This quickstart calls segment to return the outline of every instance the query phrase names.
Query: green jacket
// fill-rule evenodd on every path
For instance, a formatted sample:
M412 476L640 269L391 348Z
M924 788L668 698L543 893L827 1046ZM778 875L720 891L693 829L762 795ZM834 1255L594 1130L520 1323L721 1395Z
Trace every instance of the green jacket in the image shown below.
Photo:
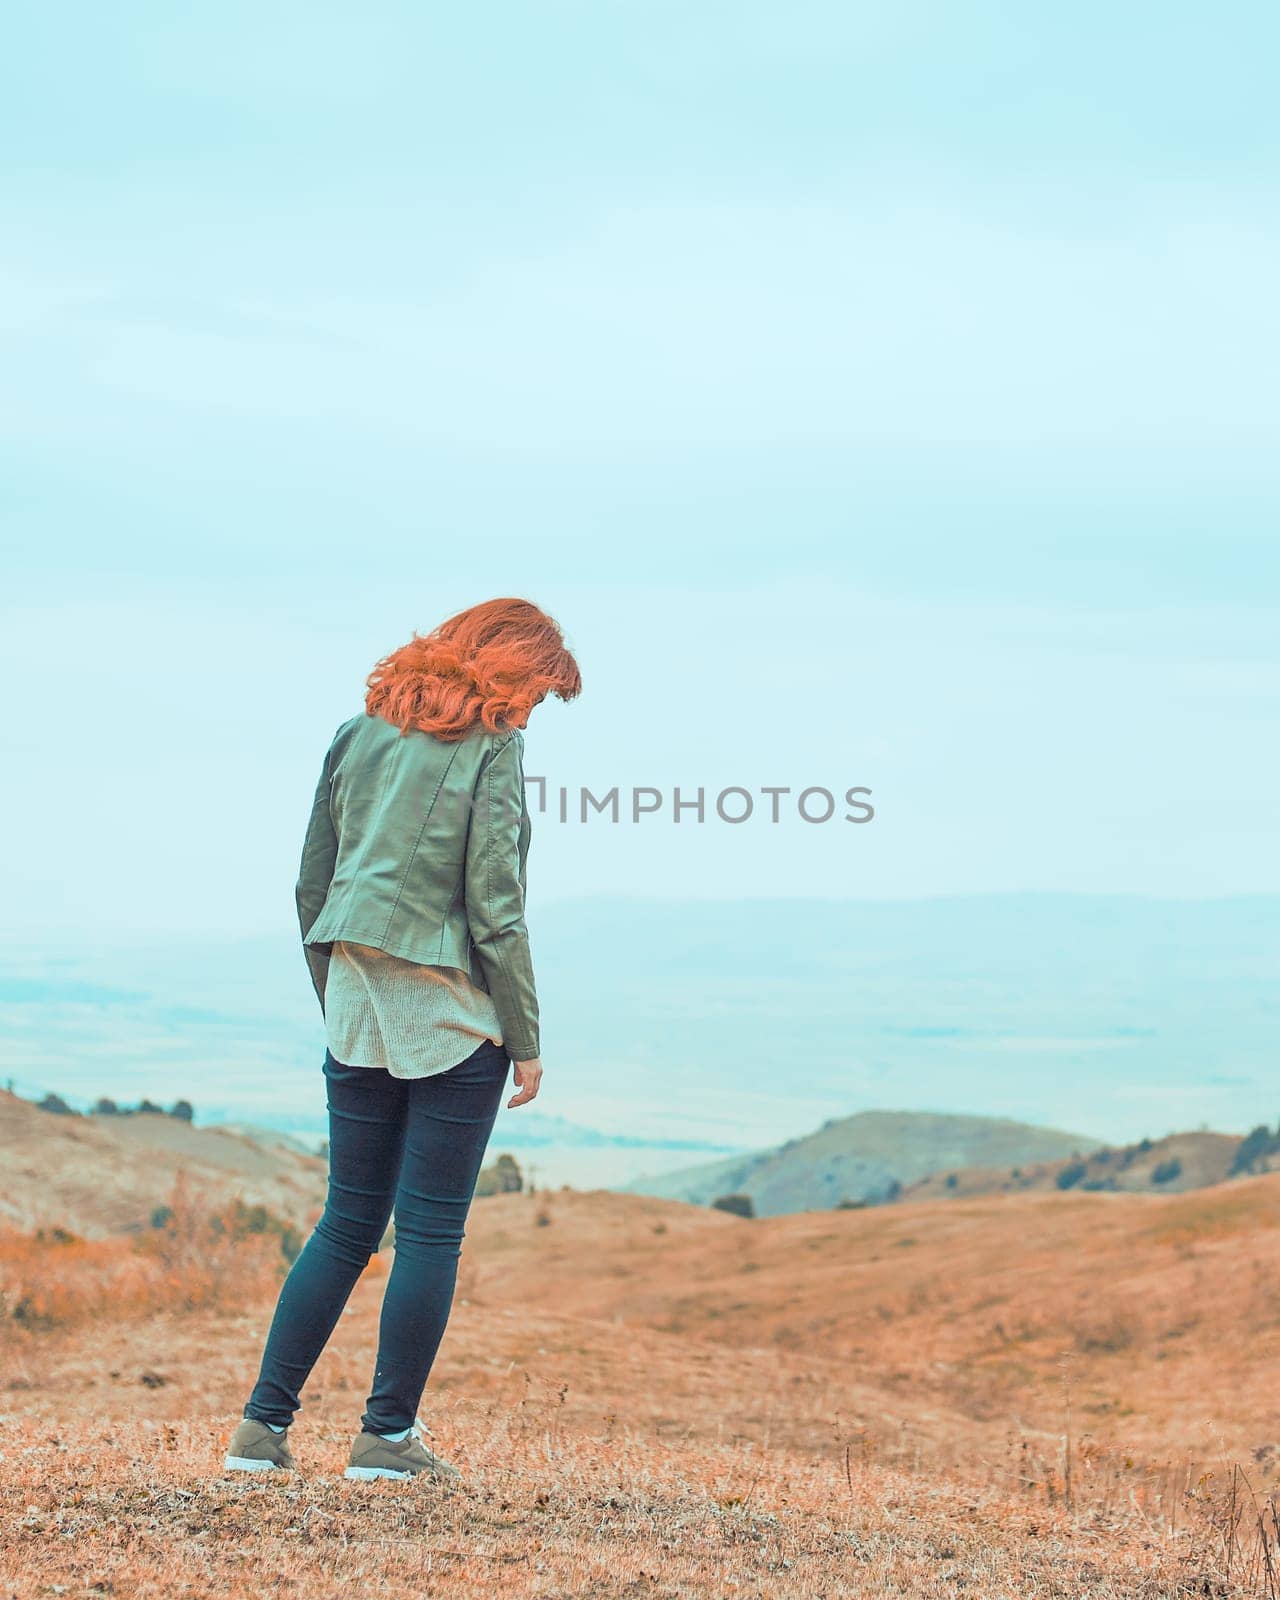
M338 728L326 755L307 828L295 894L304 950L322 1010L331 949L337 939L367 944L422 964L461 968L494 999L508 1056L522 1061L540 1055L538 1006L525 921L526 860L530 831L522 764L524 740L519 729L492 734L480 726L458 742L445 742L416 729L406 734L383 718L362 712Z

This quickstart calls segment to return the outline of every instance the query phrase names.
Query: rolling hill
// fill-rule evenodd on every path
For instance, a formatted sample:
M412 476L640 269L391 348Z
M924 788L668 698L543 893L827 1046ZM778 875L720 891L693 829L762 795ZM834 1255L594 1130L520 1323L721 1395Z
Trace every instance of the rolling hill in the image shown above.
M894 1198L904 1188L933 1174L955 1168L1029 1166L1069 1158L1096 1148L1097 1141L1086 1136L1002 1119L911 1111L867 1111L827 1122L813 1134L767 1149L633 1181L623 1186L626 1191L706 1205L724 1193L749 1193L759 1217L833 1208L843 1201L879 1202Z
M5 1091L0 1091L0 1222L22 1230L48 1225L66 1227L90 1239L146 1227L154 1209L165 1200L180 1169L211 1204L238 1194L248 1202L266 1204L274 1213L301 1224L324 1201L327 1167L325 1160L274 1137L217 1127L201 1128L161 1112L120 1115L56 1115Z

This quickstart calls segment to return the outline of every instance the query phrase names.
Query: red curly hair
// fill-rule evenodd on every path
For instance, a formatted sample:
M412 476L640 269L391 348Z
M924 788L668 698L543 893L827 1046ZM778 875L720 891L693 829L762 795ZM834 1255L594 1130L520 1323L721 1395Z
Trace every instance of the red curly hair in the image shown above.
M567 702L581 693L581 674L556 621L527 600L501 597L465 609L422 636L415 631L411 640L379 661L367 679L366 711L400 726L402 736L415 728L447 741L458 741L479 724L492 731L525 727L533 707L550 692Z

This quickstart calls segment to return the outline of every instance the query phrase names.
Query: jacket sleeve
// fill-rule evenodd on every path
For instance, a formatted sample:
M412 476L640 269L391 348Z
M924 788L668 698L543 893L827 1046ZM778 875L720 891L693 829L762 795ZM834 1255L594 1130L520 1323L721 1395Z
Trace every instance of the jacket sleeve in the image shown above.
M332 879L338 850L338 837L333 823L330 804L332 746L327 753L317 786L305 835L295 896L304 953L323 1015L325 989L332 945L313 946L306 945L307 934L316 921L325 902Z
M526 815L520 738L513 733L493 752L479 773L469 816L465 869L465 897L468 926L502 1027L504 1047L513 1061L532 1059L540 1055L539 1013L525 918L524 865L519 848Z

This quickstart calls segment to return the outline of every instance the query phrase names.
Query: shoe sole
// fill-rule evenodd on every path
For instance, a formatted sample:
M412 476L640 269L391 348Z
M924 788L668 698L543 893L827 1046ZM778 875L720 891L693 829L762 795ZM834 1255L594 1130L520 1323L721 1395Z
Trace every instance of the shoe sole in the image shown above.
M286 1472L292 1470L279 1463L270 1460L227 1455L224 1460L224 1469L230 1471L258 1472L269 1471L277 1471Z
M404 1480L420 1476L429 1478L439 1482L458 1482L461 1475L425 1468L406 1470L377 1467L348 1466L344 1474L346 1478L358 1481L369 1481L383 1478L395 1480Z

